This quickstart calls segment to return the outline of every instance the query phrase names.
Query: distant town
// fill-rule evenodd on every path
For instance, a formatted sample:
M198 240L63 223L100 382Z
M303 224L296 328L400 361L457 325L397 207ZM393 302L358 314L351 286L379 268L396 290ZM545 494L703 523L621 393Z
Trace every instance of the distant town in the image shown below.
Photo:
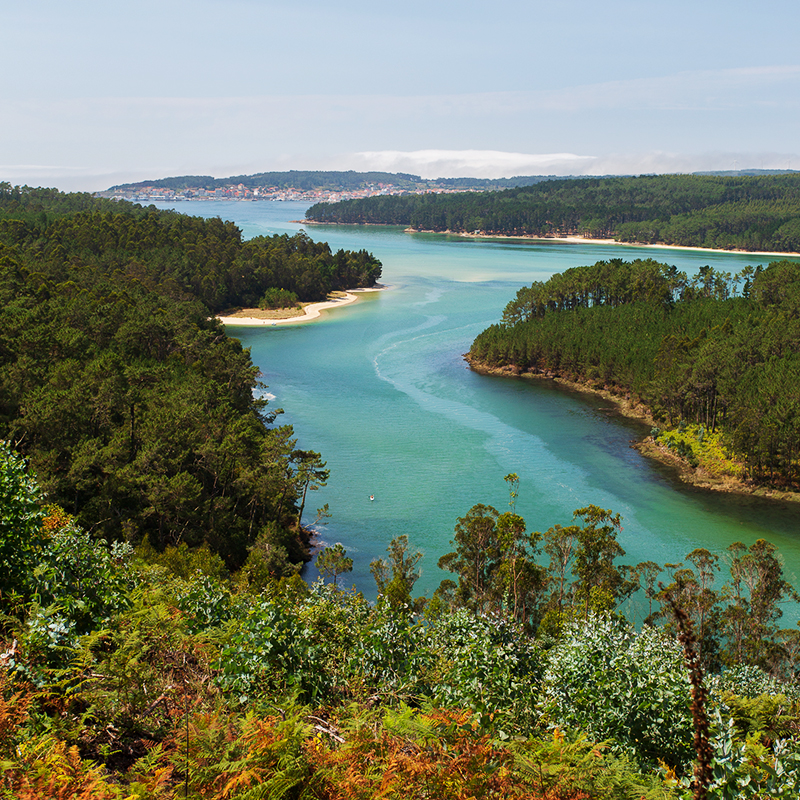
M376 171L367 172L345 171L314 171L290 170L283 172L267 172L218 178L200 175L175 176L113 186L106 191L95 193L100 197L121 199L144 203L208 200L266 201L301 201L311 203L332 203L344 200L389 195L466 192L503 189L532 184L552 179L556 176L524 176L494 179L476 178L447 178L427 179L413 174Z
M144 203L185 201L221 200L250 201L300 201L312 203L324 202L330 203L351 199L371 197L383 195L397 195L454 192L485 191L483 187L458 188L429 186L417 188L404 187L389 183L370 184L362 188L345 190L305 189L290 187L260 186L252 188L240 183L211 189L196 187L189 187L177 190L154 185L119 188L95 193L100 197Z

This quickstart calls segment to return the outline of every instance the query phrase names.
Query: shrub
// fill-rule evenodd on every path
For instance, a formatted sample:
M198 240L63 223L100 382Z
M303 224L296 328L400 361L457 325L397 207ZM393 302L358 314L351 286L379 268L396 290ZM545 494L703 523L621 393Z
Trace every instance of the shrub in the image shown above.
M293 608L264 597L247 598L247 607L241 609L243 616L234 622L228 643L222 650L217 666L220 672L218 683L227 692L234 696L242 705L271 696L283 697L293 695L310 701L329 693L330 681L324 667L324 647L315 642Z
M207 544L190 548L184 541L177 546L168 545L161 553L151 546L149 541L146 537L137 549L137 555L147 562L163 566L173 574L181 578L188 579L196 573L198 573L222 580L228 576L228 570L222 558L210 550Z
M222 626L231 619L234 613L230 592L215 579L206 575L198 574L194 578L176 589L175 596L176 605L185 615L188 632L192 634Z
M741 664L724 670L714 681L713 686L717 692L730 692L742 697L754 698L765 694L769 695L782 694L795 701L800 701L800 686L794 683L785 683L770 675L755 665Z
M27 619L21 631L21 644L26 656L25 661L15 662L15 672L25 675L39 685L47 680L42 668L61 668L71 659L79 637L105 627L116 614L130 606L132 591L138 580L136 571L131 563L132 549L128 544L95 539L66 516L59 516L60 524L41 548L37 562L28 576L27 588L33 598L28 608Z
M69 519L66 525L56 530L44 544L30 578L30 588L37 605L44 607L56 606L81 634L90 632L105 623L111 615L126 607L130 601L129 593L137 581L136 572L131 563L133 551L128 543L118 542L109 543L102 539L95 539Z
M630 755L643 765L653 765L659 758L673 766L680 765L692 757L693 726L689 706L689 685L687 672L679 645L659 631L648 626L638 633L623 621L591 617L586 622L567 629L562 640L552 649L544 679L542 708L551 726L581 730L597 741L608 740L615 751Z
M41 528L45 515L42 505L42 493L35 479L27 474L27 468L24 459L15 453L6 442L0 440L0 593L5 594L24 589L24 578L37 547L41 542Z
M371 613L361 630L348 655L347 668L353 680L366 694L376 694L395 699L405 699L418 694L424 687L419 683L429 661L429 654L425 641L425 631L422 625L416 622L401 608L394 608L387 603L380 603Z
M532 724L543 671L544 660L541 646L524 633L520 626L504 618L479 618L462 609L438 618L430 632L430 642L438 657L431 691L434 701L446 706L468 708L478 713L484 722L492 722L504 735L516 729L529 728Z

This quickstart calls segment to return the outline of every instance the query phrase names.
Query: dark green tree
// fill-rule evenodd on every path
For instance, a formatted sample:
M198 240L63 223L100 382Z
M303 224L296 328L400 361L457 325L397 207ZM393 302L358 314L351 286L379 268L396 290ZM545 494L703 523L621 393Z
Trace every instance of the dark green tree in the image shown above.
M437 563L440 568L458 574L457 595L459 604L479 614L497 609L502 598L502 591L498 576L502 555L497 529L498 511L491 506L477 504L471 508L467 515L459 519L455 527L455 538L451 542L457 549L442 556Z
M536 562L541 534L537 532L531 534L527 534L525 519L511 511L499 515L497 519L496 530L500 552L500 562L496 574L497 587L494 591L501 593L508 610L513 619L530 628L534 628L539 624L548 581L547 570ZM512 489L512 503L515 497Z
M653 605L653 600L658 596L657 583L658 575L663 571L663 567L652 561L647 561L638 563L632 570L632 578L643 590L648 602L648 613L644 621L647 624L652 625L657 617L657 612L654 616Z
M377 585L379 596L386 600L393 608L420 610L421 602L413 601L411 592L420 575L418 566L423 554L419 551L411 551L408 536L401 535L392 539L387 549L388 559L376 559L371 562L370 569Z
M576 534L577 542L571 571L576 577L574 591L575 603L583 605L584 618L592 610L600 611L613 608L635 588L625 577L624 572L613 562L626 553L617 541L617 535L621 528L620 514L591 505L574 511L574 519L583 521Z
M571 598L568 574L573 563L577 544L578 526L574 525L565 527L557 524L544 533L544 550L550 559L548 571L551 594L549 605L549 613L555 617L556 625L560 627L564 612L566 607L571 606Z
M713 588L716 574L719 570L719 557L704 548L697 548L685 557L695 568L685 567L682 563L665 565L672 574L672 582L658 594L665 613L668 617L667 628L677 634L678 630L672 616L666 608L670 601L682 610L691 622L696 638L696 647L698 656L705 667L712 670L719 667L721 594Z
M789 599L796 601L800 598L797 592L785 579L780 558L774 545L760 538L749 548L737 541L728 548L731 575L730 602L723 615L723 627L727 640L724 656L727 663L749 663L768 669L774 668L781 660L777 622L782 615L781 603Z
M323 548L317 557L315 565L321 575L325 578L331 578L335 587L338 576L344 573L351 572L353 568L353 560L346 555L346 551L341 543L336 543L335 545Z
M326 466L326 462L322 461L320 454L313 451L296 450L291 453L291 459L296 469L295 480L299 489L300 499L300 507L298 515L298 523L302 522L302 516L308 490L315 491L327 484L330 473Z

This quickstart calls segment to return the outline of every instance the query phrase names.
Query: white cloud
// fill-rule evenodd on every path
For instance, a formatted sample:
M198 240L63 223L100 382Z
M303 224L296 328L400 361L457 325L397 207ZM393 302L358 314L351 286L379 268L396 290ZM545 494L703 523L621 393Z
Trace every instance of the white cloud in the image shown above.
M760 169L771 170L800 169L800 153L783 152L729 151L710 151L699 153L673 153L658 151L649 152L607 154L594 160L589 170L574 174L597 175L613 175L665 174Z
M377 151L354 153L352 161L360 166L351 167L362 171L377 170L417 174L424 178L480 177L489 178L509 177L531 174L573 174L584 171L595 159L591 156L582 156L568 153L548 154L529 154L488 150L433 150L405 151Z
M759 152L736 152L716 151L690 154L653 151L634 153L613 153L600 156L579 155L567 153L553 154L530 154L483 150L459 151L437 150L410 151L392 151L361 152L338 157L317 168L338 169L353 169L358 171L377 170L417 174L424 178L471 177L496 178L526 175L584 175L588 176L681 173L746 169L800 169L800 155L789 153Z

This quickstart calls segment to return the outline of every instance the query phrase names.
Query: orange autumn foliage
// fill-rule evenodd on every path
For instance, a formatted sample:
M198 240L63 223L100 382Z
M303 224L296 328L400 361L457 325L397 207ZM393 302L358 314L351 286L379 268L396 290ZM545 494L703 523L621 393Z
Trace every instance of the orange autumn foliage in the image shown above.
M479 798L513 798L521 800L589 800L585 792L539 787L522 780L515 767L513 753L472 728L468 712L440 709L420 717L439 735L421 742L391 733L380 725L360 727L341 747L332 747L319 736L306 744L307 757L317 780L315 798L322 800L410 800L417 798L428 800L473 800Z

